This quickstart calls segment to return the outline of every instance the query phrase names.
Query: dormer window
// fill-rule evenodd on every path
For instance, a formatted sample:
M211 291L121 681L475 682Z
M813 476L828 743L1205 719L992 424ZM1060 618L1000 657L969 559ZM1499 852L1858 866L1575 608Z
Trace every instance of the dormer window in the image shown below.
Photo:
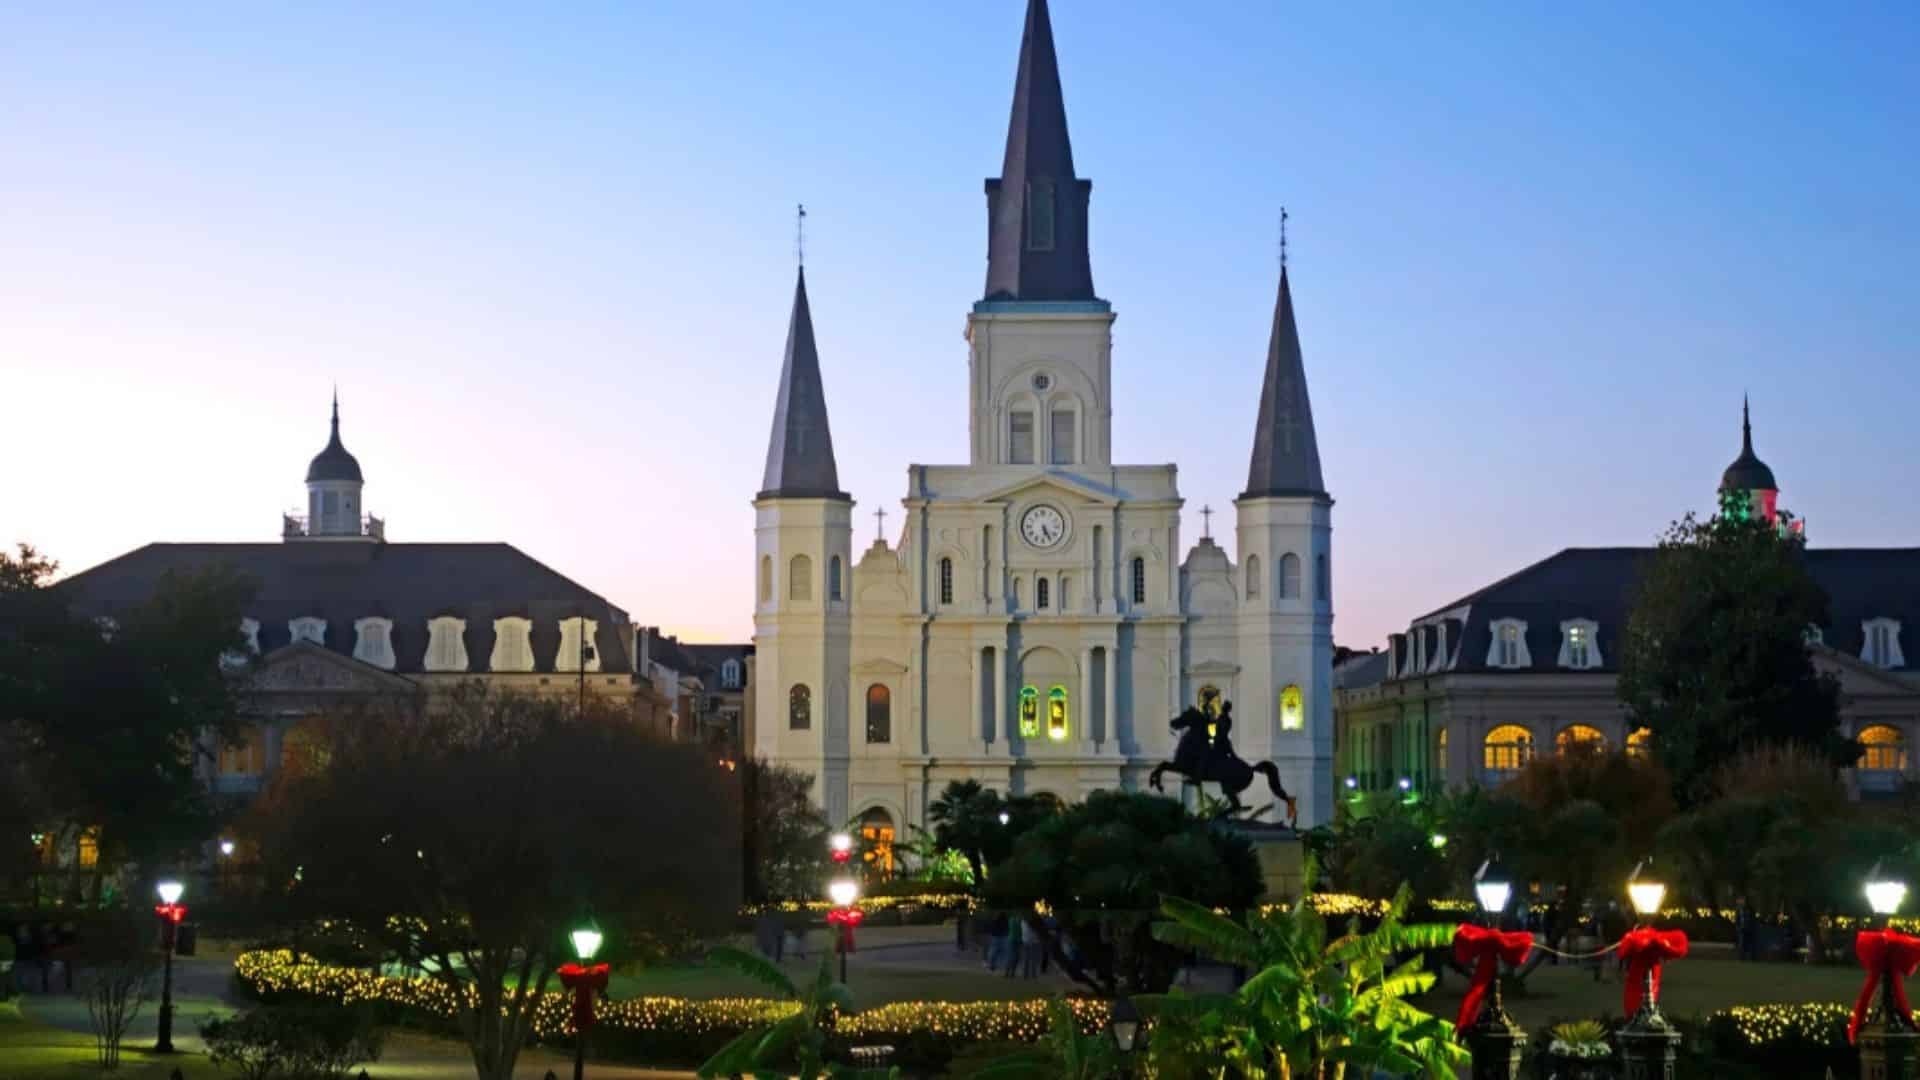
M1602 667L1602 660L1597 641L1597 624L1591 620L1583 619L1566 620L1561 623L1562 639L1561 647L1557 662L1560 667L1576 670L1587 670Z
M1527 624L1524 620L1510 619L1497 619L1490 624L1492 642L1486 662L1489 667L1504 669L1515 669L1531 667L1531 660L1526 641Z
M1055 194L1053 181L1046 179L1036 179L1028 182L1027 249L1031 251L1053 251L1055 244Z
M1804 643L1810 647L1824 645L1824 631L1819 625L1809 624L1803 632Z
M465 672L470 665L464 640L465 620L449 616L441 616L428 620L429 641L423 664L425 670L433 672Z
M510 616L494 620L494 645L489 661L489 670L496 672L526 672L534 670L534 660L531 645L531 619Z
M723 689L740 689L741 669L739 662L733 659L728 659L723 663L721 671L721 683Z
M355 621L356 641L353 656L358 660L386 670L392 670L396 664L391 642L391 620L379 617L367 617Z
M1882 668L1900 668L1906 666L1900 643L1901 622L1896 619L1882 617L1863 621L1862 626L1864 639L1861 659Z
M288 621L291 643L307 642L324 647L327 621L316 617L300 617Z
M580 672L584 661L584 670L588 672L601 671L600 657L596 645L597 621L574 617L560 620L561 640L556 654L554 671ZM584 636L581 630L584 623Z
M258 637L260 626L258 621L249 617L243 617L240 623L240 632L246 640L248 651L257 656L261 650Z

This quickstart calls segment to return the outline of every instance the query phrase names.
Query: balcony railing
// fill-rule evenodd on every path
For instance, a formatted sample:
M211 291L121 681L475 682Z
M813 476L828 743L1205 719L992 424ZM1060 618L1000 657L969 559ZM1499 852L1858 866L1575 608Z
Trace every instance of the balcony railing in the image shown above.
M283 539L296 539L356 537L384 541L384 520L369 514L360 517L356 532L315 532L311 529L309 515L283 512Z

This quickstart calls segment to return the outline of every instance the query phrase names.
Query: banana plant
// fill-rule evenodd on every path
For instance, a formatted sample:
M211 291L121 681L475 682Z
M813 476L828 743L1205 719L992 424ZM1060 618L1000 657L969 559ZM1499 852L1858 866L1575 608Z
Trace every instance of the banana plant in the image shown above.
M1124 1075L1124 1062L1114 1041L1104 1033L1086 1034L1081 1032L1071 1008L1057 998L1049 1004L1051 1026L1047 1038L1034 1048L1003 1058L974 1074L975 1080L1105 1080Z
M1403 884L1377 928L1361 934L1356 920L1331 941L1325 921L1307 901L1316 868L1309 859L1302 895L1292 905L1251 912L1240 923L1192 901L1167 898L1152 933L1160 941L1258 972L1232 994L1161 994L1135 999L1154 1025L1149 1047L1155 1062L1216 1077L1345 1079L1349 1065L1361 1076L1374 1070L1452 1080L1471 1058L1453 1038L1450 1025L1404 1000L1431 988L1436 976L1422 971L1419 952L1447 946L1455 928L1444 924L1405 924L1411 891ZM1397 965L1394 957L1410 952L1415 957Z
M852 1011L852 999L845 985L833 981L829 959L823 955L819 973L804 991L775 965L755 953L723 945L710 951L708 964L730 968L771 988L782 1000L798 1004L797 1011L765 1027L749 1029L725 1045L696 1071L699 1078L753 1077L757 1080L783 1080L794 1076L807 1080L830 1077L840 1080L898 1080L898 1069L858 1069L826 1061L826 1049L834 1015Z

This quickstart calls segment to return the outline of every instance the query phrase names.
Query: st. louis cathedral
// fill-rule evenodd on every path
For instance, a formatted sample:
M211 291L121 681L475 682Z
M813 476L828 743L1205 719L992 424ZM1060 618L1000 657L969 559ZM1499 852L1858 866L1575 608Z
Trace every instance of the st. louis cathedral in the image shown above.
M1095 293L1088 246L1091 181L1076 174L1046 2L1029 0L1001 176L987 180L988 268L984 291L968 313L970 457L963 465L908 465L904 531L894 547L879 538L856 558L852 550L853 500L840 488L803 270L796 288L763 482L756 498L756 752L815 774L817 798L835 822L857 817L876 832L924 822L926 805L950 780L974 778L997 790L1075 800L1096 789L1134 789L1175 747L1166 722L1189 705L1232 702L1234 750L1250 763L1272 762L1299 805L1302 828L1332 818L1331 522L1287 276L1283 266L1265 361L1258 414L1245 490L1236 501L1235 562L1208 537L1182 555L1176 466L1118 464L1111 441L1113 305ZM1249 794L1256 805L1269 799L1264 785Z

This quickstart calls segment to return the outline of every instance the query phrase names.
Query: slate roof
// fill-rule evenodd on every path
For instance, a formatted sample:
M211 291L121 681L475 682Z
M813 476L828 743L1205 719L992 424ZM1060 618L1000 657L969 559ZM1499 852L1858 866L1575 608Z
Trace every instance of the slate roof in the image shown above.
M1283 266L1280 277L1250 461L1247 487L1240 497L1326 495L1287 272Z
M290 643L289 620L307 615L327 620L325 645L330 651L351 656L355 643L354 620L372 616L390 618L397 673L420 673L429 638L428 619L446 614L463 619L470 672L486 673L494 642L493 620L505 616L529 617L536 672L553 672L561 619L582 616L597 621L595 641L603 673L630 673L625 611L506 543L397 543L301 541L280 543L153 543L75 575L58 584L76 610L86 615L111 615L144 602L164 573L223 565L254 579L260 588L244 613L258 622L262 655Z
M1466 620L1448 619L1446 639L1450 654L1465 635L1451 671L1511 673L1514 669L1490 668L1486 662L1492 643L1491 621L1509 617L1527 622L1526 641L1532 664L1521 672L1559 671L1560 622L1583 617L1595 621L1603 672L1617 672L1621 640L1640 567L1653 556L1654 548L1568 548L1415 620L1415 624L1467 609ZM1900 644L1907 672L1920 668L1920 548L1825 548L1806 551L1807 569L1830 598L1830 623L1822 629L1824 645L1857 658L1864 645L1863 621L1886 616L1901 621ZM1407 634L1427 634L1426 656L1432 656L1440 635L1436 626L1410 626ZM1402 667L1412 650L1409 642L1394 641Z
M357 459L345 449L340 439L338 394L333 401L330 440L321 452L312 459L306 477L306 482L327 481L351 481L357 483L363 483L362 474Z
M823 385L802 266L797 279L760 498L779 497L849 499L839 487Z
M1095 301L1092 285L1088 233L1091 182L1075 176L1057 59L1046 0L1028 0L1001 177L985 180L989 217L988 269L984 297L987 301ZM1028 243L1034 192L1052 192L1053 215L1051 243L1038 248Z

